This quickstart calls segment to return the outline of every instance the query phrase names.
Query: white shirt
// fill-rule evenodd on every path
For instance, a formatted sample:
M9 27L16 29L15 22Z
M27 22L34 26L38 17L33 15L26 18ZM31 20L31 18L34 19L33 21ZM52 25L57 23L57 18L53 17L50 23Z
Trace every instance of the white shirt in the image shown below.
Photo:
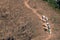
M46 16L42 15L42 21L46 22L47 20L48 22L48 18Z

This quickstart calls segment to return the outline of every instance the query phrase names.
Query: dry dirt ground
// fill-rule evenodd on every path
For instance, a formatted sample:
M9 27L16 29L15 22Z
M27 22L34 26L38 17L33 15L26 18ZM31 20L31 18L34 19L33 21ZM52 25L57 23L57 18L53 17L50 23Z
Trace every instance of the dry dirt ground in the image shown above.
M12 39L13 38L15 40L60 40L60 34L59 36L60 32L60 26L59 28L60 24L60 18L59 20L60 16L59 12L60 13L59 11L58 13L58 10L53 9L48 3L44 2L41 0L0 0L0 40L8 40L8 38ZM41 16L44 15L48 17L49 18L49 22L51 26L52 32L53 33L49 34L43 30L43 25L42 27L43 22L41 20Z

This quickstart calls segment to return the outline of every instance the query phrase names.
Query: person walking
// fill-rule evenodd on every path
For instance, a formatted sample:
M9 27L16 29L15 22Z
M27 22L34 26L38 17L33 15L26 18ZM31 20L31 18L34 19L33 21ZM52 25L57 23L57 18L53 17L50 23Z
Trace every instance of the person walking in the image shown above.
M48 22L48 17L47 17L43 15L42 14L42 19L40 19L44 22Z

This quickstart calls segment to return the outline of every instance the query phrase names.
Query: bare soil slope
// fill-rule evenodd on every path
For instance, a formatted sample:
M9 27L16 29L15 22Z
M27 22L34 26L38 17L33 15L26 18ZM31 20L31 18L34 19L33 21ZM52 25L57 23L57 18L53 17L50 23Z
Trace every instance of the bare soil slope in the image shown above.
M39 14L47 16L50 20L48 21L53 23L50 24L55 26L51 26L53 27L52 30L53 37L52 37L48 40L60 40L60 34L59 36L60 31L59 33L60 27L59 28L60 22L60 18L59 20L60 16L60 12L58 12L58 10L53 9L48 3L41 0L30 0L29 3L30 7L34 8L35 9L36 9ZM37 38L39 37L40 39L39 35L38 37L34 39L39 40L41 40ZM48 38L48 37L47 36L47 38Z
M59 36L60 38L60 35L57 34L60 34L60 30L59 32L60 28L59 25L60 27L60 18L59 20L60 16L60 15L56 13L60 13L58 12L48 5L48 3L44 2L41 0L28 0L30 1L26 0L0 0L0 40L4 40L2 39L6 40L10 37L13 37L14 39L15 40L31 40L29 39L36 40L60 40ZM52 27L52 36L47 33L43 30L42 23L41 19L40 21L40 16L43 15L47 16L50 20L49 21ZM28 3L26 4L28 4L30 8L29 9L25 3L26 2L28 1ZM38 15L39 14L41 15Z
M7 40L9 37L13 37L15 40L29 40L30 38L32 38L38 35L37 34L40 34L38 33L38 30L36 30L40 28L40 31L42 28L41 28L41 23L40 20L38 18L35 14L33 14L32 10L29 9L25 6L25 4L24 4L24 0L0 0L0 40L3 40L4 39L4 40ZM43 32L41 31L41 32Z

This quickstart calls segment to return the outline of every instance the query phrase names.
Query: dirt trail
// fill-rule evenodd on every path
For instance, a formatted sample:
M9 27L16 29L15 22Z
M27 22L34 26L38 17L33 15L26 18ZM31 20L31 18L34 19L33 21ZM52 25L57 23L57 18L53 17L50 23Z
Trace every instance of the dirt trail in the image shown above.
M41 16L43 15L41 15L36 11L38 10L33 9L35 8L30 7L28 3L29 1L30 0L25 0L27 1L24 1L25 6L34 12L34 14L36 14L39 18L41 21ZM43 40L49 40L52 36L52 34L49 34L46 39ZM49 23L52 24L51 22ZM50 25L52 26L54 25ZM33 40L34 40L34 39L33 38Z
M37 10L35 10L35 9L30 7L28 3L30 1L28 0L24 2L25 6L33 11L39 18L40 20L41 18L41 14L40 16L37 12Z

